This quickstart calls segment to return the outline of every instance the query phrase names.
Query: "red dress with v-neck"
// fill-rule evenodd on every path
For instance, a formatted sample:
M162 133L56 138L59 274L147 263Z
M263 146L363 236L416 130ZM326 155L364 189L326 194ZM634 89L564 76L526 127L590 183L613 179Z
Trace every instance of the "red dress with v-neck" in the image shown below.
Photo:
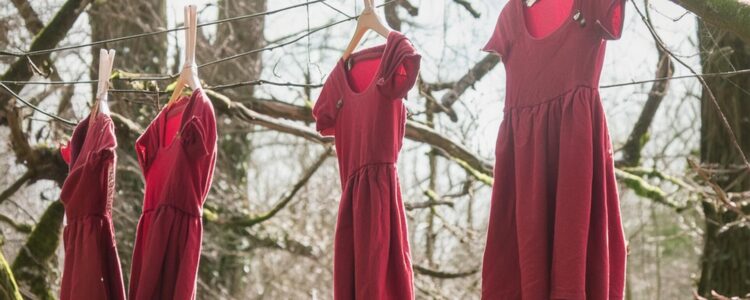
M575 0L569 17L559 28L541 37L532 36L526 29L522 0L511 0L500 15L493 35L485 49L497 53L502 57L507 77L504 116L497 139L495 172L489 223L483 265L482 299L577 299L622 299L625 279L626 246L621 221L610 140L598 90L606 40L620 37L623 0Z
M60 294L60 300L95 299L116 300L125 298L125 292L118 253L116 247L111 211L115 192L116 140L113 123L110 117L100 112L95 116L86 118L77 125L67 147L61 148L62 156L69 165L70 171L62 187L60 198L65 208L66 222L63 239L65 254L64 266Z
M202 233L202 205L210 189L216 156L216 127L213 107L209 99L201 89L196 89L190 98L184 98L162 110L135 144L138 159L146 181L143 210L138 226L131 270L129 299L195 299L197 274L201 249Z
M396 168L396 164L404 135L406 113L402 100L414 84L419 69L420 57L405 37L397 32L392 32L388 37L386 44L354 53L346 63L340 61L328 77L313 110L318 131L325 135L334 136L339 165L342 191L334 242L334 299L414 299L412 272L406 220Z

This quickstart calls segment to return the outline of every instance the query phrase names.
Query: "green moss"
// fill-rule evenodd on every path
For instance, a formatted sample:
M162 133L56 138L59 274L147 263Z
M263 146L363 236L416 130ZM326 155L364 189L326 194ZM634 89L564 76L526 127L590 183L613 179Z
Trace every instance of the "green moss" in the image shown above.
M17 300L21 300L22 298L20 293L14 276L1 250L0 253L0 299Z
M667 197L666 193L659 188L649 183L644 179L631 173L618 169L615 170L616 175L620 182L633 191L639 196L642 197L647 198L676 209L682 209L682 207Z
M493 178L491 175L481 171L474 168L465 161L461 160L457 158L451 158L468 173L475 178L486 185L491 186L493 185Z
M56 269L49 265L60 243L60 238L63 224L64 208L61 202L55 201L47 208L14 261L12 265L12 270L15 275L17 282L21 285L27 287L30 292L35 295L41 300L56 299L50 288L51 270Z

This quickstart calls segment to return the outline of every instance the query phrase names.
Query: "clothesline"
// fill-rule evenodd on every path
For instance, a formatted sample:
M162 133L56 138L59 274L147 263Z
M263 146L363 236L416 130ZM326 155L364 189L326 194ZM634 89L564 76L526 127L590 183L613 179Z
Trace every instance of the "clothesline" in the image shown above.
M356 19L359 16L351 16L325 2L327 0L315 0L268 11L229 18L198 24L198 27L206 26L269 15L301 7L306 7L313 4L320 3L347 17L335 22L320 26L314 29L309 29L302 34L298 33L291 35L285 38L297 37L285 42L240 53L198 65L198 69L203 68L249 55L265 51L272 51L295 43L319 31ZM0 56L29 56L100 45L111 42L117 42L177 31L184 30L184 26L174 28L97 41L86 44L68 46L29 52L20 52L0 51ZM51 113L42 110L12 92L5 84L24 85L51 85L90 84L97 83L99 80L82 80L78 81L0 81L2 88L11 93L12 96L24 104L41 113L54 119L74 126L74 122L61 118ZM750 73L750 69L727 72L678 76L604 85L599 88L609 88L653 82L700 77L731 76L741 74ZM211 87L211 89L224 89L242 86L267 84L269 85L320 88L320 84L283 83L266 80L256 80L243 82L224 84ZM178 77L180 73L174 74L156 75L132 78L117 78L114 80L131 81L161 81L172 80ZM115 90L109 90L116 93L163 94L167 91L127 90ZM392 0L376 6L382 7L396 1Z
M288 42L266 47L255 49L198 65L198 69L265 51L270 51L293 44L318 31L326 29L357 18L357 16L350 16L339 9L325 2L326 0L314 0L269 11L222 19L205 23L201 23L196 27L201 27L270 15L301 7L307 7L313 4L320 3L346 17L345 19L307 31L306 33ZM186 27L182 26L174 28L97 41L86 44L68 46L28 52L16 52L0 50L0 56L30 56L99 45L111 42L118 42L178 31L186 29ZM704 77L729 76L750 73L750 69L729 72L676 76L611 84L599 85L601 89L671 80ZM5 84L24 85L54 85L87 84L97 83L97 80L82 80L78 81L0 81ZM179 74L154 75L145 77L122 79L118 78L114 80L133 81L163 81L176 79ZM304 84L286 83L287 86L311 86ZM396 1L392 0L377 6L382 7ZM226 84L227 85L236 85L242 83ZM273 84L269 81L260 80L268 83ZM130 90L134 93L138 90Z
M649 83L655 82L703 77L726 77L750 73L750 69L742 69L742 70L714 73L709 73L694 75L684 75L659 78L602 85L598 87L602 89ZM98 80L59 81L4 81L0 80L0 83L19 85L64 85L87 84L93 84L98 82ZM283 83L264 80L256 80L258 86L264 84L282 86L305 87L320 87L320 84L309 84L293 83L289 82ZM173 75L155 75L158 77L124 78L116 78L112 80L125 81L134 81L165 80L170 78L165 77ZM240 85L247 82L232 83L218 85L213 88ZM115 92L118 90L110 90Z
M54 114L44 111L28 101L24 99L17 94L11 89L4 84L0 82L0 86L8 93L16 99L21 102L25 105L49 117L68 125L76 125L77 123L60 117Z
M270 51L293 44L315 33L355 19L358 16L347 16L347 18L315 28L310 30L304 31L305 33L289 41L273 45L244 52L198 65L199 69L216 64L261 52ZM168 30L134 35L95 42L87 44L75 46L71 46L31 52L29 55L34 55L70 49L79 48L101 44L113 41L120 41L143 37L160 33L185 29L185 26ZM327 0L317 0L267 12L215 21L198 25L198 27L245 18L252 16L266 15ZM178 77L179 73L175 74L155 75L135 78L121 79L119 80L134 81L157 81L172 80ZM44 85L44 82L22 81L0 81L7 84L27 84ZM85 80L83 81L73 81L70 83L83 83L88 84L98 82L95 80ZM379 7L386 6L396 1L392 0L377 6ZM66 84L64 80L50 84ZM342 15L347 15L337 9ZM0 51L1 56L4 51ZM288 37L293 37L297 34Z
M260 79L262 80L256 80L210 86L203 87L204 89L216 91L246 86L253 86L268 85L292 87L309 88L318 88L322 87L322 84L305 84L286 82L277 82ZM158 95L171 94L173 91L161 90L162 91L154 90L126 89L110 89L109 92L116 94L143 94Z
M141 38L178 31L185 30L185 26L178 27L150 32L146 32L132 35L97 41L85 44L73 45L41 50L26 52L17 52L5 50L0 50L0 56L15 56L17 57L32 56L56 52L94 46L115 42L119 42L128 40ZM254 18L271 15L296 8L303 7L318 3L321 3L328 0L314 0L306 2L268 11L217 20L205 23L199 23L197 26L198 28L206 26Z
M600 85L601 89L618 87L630 85L635 85L647 83L665 81L683 79L703 77L703 78L714 77L726 77L750 73L750 69L741 69L743 70L730 71L726 72L710 73L701 74L693 75L695 74L668 77L658 78L646 80L634 81L614 84Z
M241 53L199 65L198 68L204 67L235 59L244 56L264 51L271 51L294 43L314 33L355 19L359 16L351 16L344 19L317 28L312 30L308 29L305 34L286 42ZM0 57L4 54L18 56L36 55L71 49L80 48L111 42L139 38L147 36L185 29L185 27L180 27L156 32L146 33L100 41L82 45L63 47L24 53L19 55L5 51L0 51ZM7 92L22 103L36 111L53 119L69 125L75 125L76 123L45 111L19 96L3 83L0 82L0 86ZM326 0L315 0L271 11L210 22L198 25L198 27L221 23L241 19L266 15L325 1ZM234 87L244 85L261 84L266 83L271 84L297 86L306 86L302 84L287 83L283 84L264 80L260 80L253 82L228 84L222 88ZM125 79L131 81L137 81L168 80L177 78L180 74L170 75L151 77ZM395 2L395 0L391 0L377 6L382 7ZM97 82L97 80L88 80L87 83L92 83ZM153 94L155 92L143 91L140 93L149 93ZM137 90L129 90L124 92L137 92Z

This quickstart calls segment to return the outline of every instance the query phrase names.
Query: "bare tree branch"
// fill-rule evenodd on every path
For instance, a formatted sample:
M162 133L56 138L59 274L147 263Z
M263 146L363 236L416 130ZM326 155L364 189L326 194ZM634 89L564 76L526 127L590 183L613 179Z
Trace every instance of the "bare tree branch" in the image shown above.
M453 0L455 3L463 7L475 18L479 18L481 17L481 13L476 10L468 0Z
M0 222L3 222L9 225L18 231L22 233L30 233L33 228L34 227L28 224L19 223L14 220L10 217L3 214L0 214Z
M32 179L34 175L32 170L27 170L23 175L7 188L0 193L0 204L2 203L20 189L24 184L28 182Z
M231 101L228 97L210 90L205 91L212 99L218 111L250 123L260 125L276 131L292 134L302 137L310 141L322 144L329 144L334 141L329 137L324 137L308 127L276 119L256 112L237 102Z
M218 222L224 225L232 226L249 227L259 224L272 218L292 201L298 192L306 185L309 180L326 160L331 155L332 149L329 149L319 156L315 163L307 169L301 179L294 185L290 191L286 193L278 203L269 211L260 215L247 217L248 216L240 217L235 217L223 223L220 219Z
M675 3L694 13L706 22L736 34L745 40L750 42L750 2L743 0L671 0Z
M33 34L37 33L44 28L44 25L37 14L33 9L30 4L27 0L11 0L11 1L18 11L20 15L23 19L28 30Z
M648 94L648 98L639 117L632 130L626 142L622 148L623 154L622 160L618 163L624 166L636 166L640 162L641 156L641 152L648 139L648 131L651 124L662 101L666 95L669 85L669 80L654 82ZM657 46L658 56L657 68L655 78L669 78L673 73L674 67L668 53L662 48ZM647 22L651 23L649 15Z
M34 39L30 47L30 51L52 48L60 42L66 35L85 8L92 0L68 0L63 5L50 22ZM27 65L28 61L38 65L49 59L50 56L48 52L46 55L42 55L31 57L19 57L7 70L0 78L0 80L7 81L26 81L33 75L32 70ZM10 97L3 94L0 98L0 108L4 109L5 113L9 113L8 106ZM24 86L14 85L9 85L10 89L17 94ZM0 114L0 124L6 118Z
M454 122L458 121L458 116L451 107L468 88L473 87L475 83L482 79L490 70L497 66L500 61L499 56L492 54L487 54L469 70L469 72L461 77L457 82L453 83L451 90L444 94L441 100L441 106L436 106L435 109L441 109L449 115L450 119Z
M448 272L429 269L425 267L414 264L413 267L414 271L418 274L424 275L436 278L445 279L452 279L470 276L479 272L479 268L473 268L467 271L459 272Z

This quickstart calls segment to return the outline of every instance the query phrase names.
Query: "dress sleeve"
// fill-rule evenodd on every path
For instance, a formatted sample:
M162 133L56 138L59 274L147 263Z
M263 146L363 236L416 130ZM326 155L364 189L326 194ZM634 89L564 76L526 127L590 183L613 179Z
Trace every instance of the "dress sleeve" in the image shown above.
M316 129L322 136L334 136L335 134L336 116L341 105L342 97L341 93L337 86L336 77L334 73L331 73L324 84L313 109L313 115L316 121Z
M135 144L135 149L138 160L140 166L144 176L146 175L155 156L156 152L158 148L158 142L154 139L159 135L153 131L155 131L154 126L149 126L146 130L137 140Z
M395 54L394 64L386 63L389 66L385 68L383 75L378 81L378 86L381 93L387 98L400 100L405 98L414 85L420 69L421 60L421 56L407 39L399 41L398 49Z
M214 152L216 147L217 139L217 134L215 117L213 107L209 99L205 96L201 96L201 100L195 102L196 106L200 101L200 105L194 109L194 114L186 120L181 133L181 141L185 150L189 157L197 159Z
M66 143L68 144L61 144L59 148L60 154L62 158L65 162L66 164L70 165L71 161L71 149L70 142Z
M615 40L621 38L624 20L625 0L589 0L594 2L593 8L594 10L595 22L603 38L609 40Z
M497 54L504 60L510 53L512 34L512 30L510 17L506 12L508 6L505 7L498 17L494 30L489 40L483 48L482 50L488 52ZM520 0L513 0L518 1Z

